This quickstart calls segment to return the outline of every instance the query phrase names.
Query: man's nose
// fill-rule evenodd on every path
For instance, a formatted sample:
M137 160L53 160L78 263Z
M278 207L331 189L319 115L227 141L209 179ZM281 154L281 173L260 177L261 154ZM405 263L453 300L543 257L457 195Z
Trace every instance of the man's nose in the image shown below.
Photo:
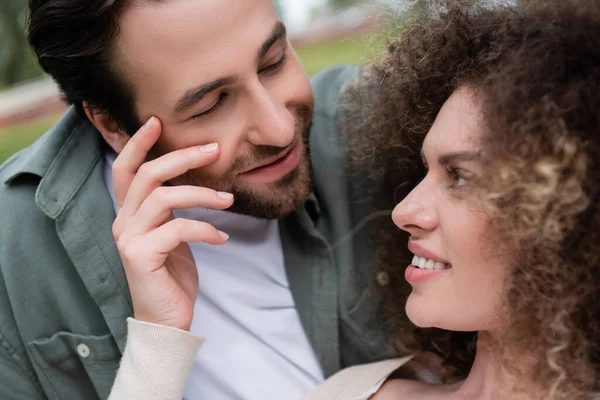
M295 119L291 111L287 109L286 104L278 99L274 93L270 93L258 80L252 87L248 112L248 117L251 124L247 136L248 141L257 146L264 145L275 146L283 148L288 146L295 140Z
M437 227L438 221L435 204L435 194L433 188L428 186L427 178L411 191L406 198L395 207L392 213L392 218L395 224L401 229L406 231L413 236L417 236L420 234L434 230Z

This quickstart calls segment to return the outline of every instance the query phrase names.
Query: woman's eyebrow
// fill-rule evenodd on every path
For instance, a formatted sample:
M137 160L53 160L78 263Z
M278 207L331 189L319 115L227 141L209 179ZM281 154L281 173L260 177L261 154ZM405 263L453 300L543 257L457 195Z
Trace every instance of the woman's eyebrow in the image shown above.
M469 161L478 161L481 157L480 151L458 151L460 152L455 152L441 155L438 159L438 162L442 165L446 165L451 164L456 162Z
M464 161L475 161L479 160L481 156L480 151L460 151L441 155L438 159L439 164L444 165L452 164L452 163ZM428 164L423 150L421 150L420 154L423 165L427 166Z

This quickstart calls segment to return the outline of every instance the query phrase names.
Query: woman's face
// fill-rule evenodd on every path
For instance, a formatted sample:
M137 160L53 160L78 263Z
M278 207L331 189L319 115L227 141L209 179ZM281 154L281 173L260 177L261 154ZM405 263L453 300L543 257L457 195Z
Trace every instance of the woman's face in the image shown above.
M407 301L406 311L410 319L418 326L460 331L492 330L497 328L505 279L508 269L495 252L490 236L488 219L471 186L480 174L480 148L481 129L480 122L481 112L473 92L467 89L459 89L445 102L424 142L422 150L423 161L428 170L426 177L394 210L393 219L396 225L410 234L409 248L415 256L405 275L413 290Z

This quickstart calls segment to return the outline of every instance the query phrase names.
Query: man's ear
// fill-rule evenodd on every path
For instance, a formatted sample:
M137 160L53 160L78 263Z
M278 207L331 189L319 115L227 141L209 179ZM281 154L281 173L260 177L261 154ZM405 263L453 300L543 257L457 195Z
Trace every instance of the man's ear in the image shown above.
M119 155L122 150L131 137L124 132L124 131L120 129L118 125L114 120L110 114L98 111L95 107L84 101L83 103L83 107L90 122L94 125L111 148Z

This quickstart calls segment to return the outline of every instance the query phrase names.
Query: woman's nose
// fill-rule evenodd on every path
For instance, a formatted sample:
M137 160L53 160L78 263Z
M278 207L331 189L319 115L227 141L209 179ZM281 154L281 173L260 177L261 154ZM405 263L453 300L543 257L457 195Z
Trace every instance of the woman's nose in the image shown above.
M412 235L416 235L422 233L434 230L437 226L437 217L435 207L434 193L428 189L425 180L410 192L406 198L395 207L392 213L392 218L395 224L401 229L406 231Z

